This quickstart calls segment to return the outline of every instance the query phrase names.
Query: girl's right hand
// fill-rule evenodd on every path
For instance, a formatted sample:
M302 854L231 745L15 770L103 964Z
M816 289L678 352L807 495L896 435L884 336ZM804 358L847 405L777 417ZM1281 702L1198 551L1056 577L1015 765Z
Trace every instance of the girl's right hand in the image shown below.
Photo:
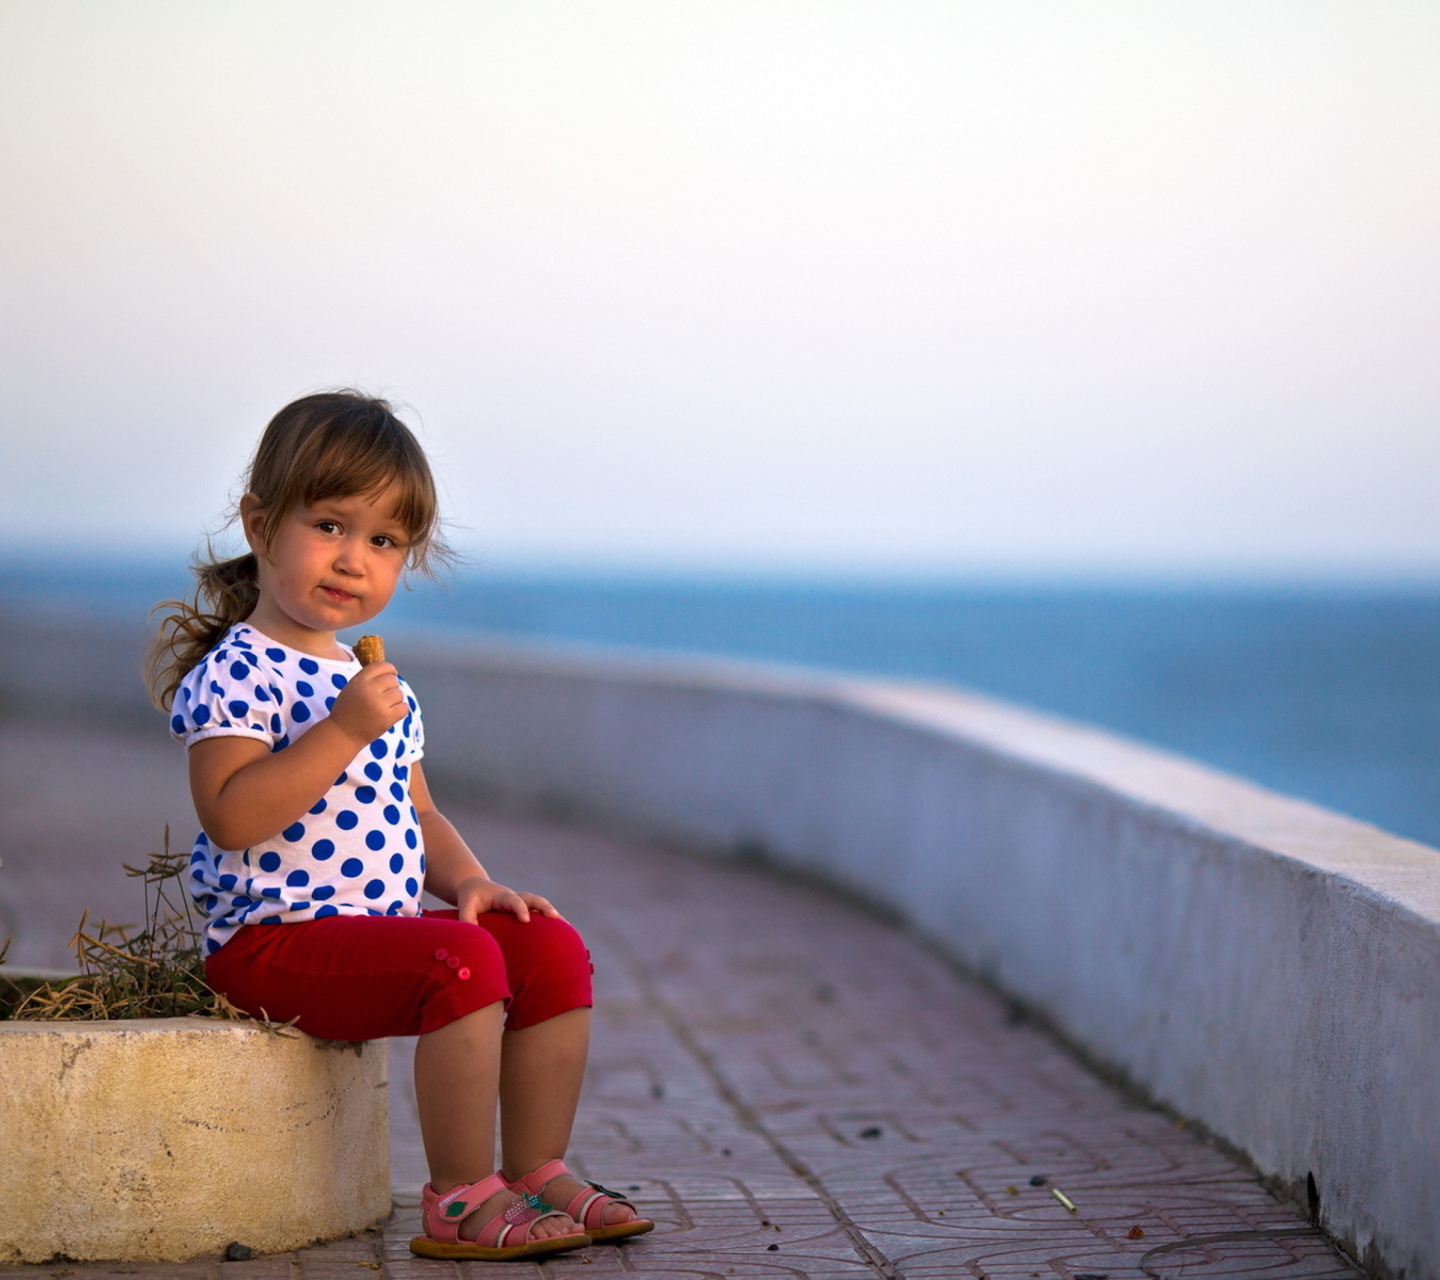
M330 719L360 746L373 741L410 712L399 684L396 668L388 662L377 662L364 667L352 677L338 695L330 713Z

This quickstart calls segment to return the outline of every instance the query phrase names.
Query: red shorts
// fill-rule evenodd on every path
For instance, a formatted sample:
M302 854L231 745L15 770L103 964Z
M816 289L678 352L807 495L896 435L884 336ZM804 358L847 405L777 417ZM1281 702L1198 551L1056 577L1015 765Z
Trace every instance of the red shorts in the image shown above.
M582 938L569 923L535 913L523 924L510 912L490 912L480 916L478 926L461 922L453 910L427 911L417 917L343 915L279 925L245 925L205 962L208 984L244 1011L281 1023L296 1019L300 1029L323 1039L358 1040L425 1034L499 1000L508 1000L506 1029L519 1029L592 1003L591 964Z

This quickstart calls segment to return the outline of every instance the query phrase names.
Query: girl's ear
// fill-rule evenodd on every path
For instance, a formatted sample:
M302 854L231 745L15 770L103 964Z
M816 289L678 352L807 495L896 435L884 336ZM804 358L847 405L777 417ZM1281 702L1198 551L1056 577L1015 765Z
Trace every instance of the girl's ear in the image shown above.
M267 547L264 534L265 512L257 495L253 493L248 493L240 499L239 508L241 528L252 553L259 558L264 557Z

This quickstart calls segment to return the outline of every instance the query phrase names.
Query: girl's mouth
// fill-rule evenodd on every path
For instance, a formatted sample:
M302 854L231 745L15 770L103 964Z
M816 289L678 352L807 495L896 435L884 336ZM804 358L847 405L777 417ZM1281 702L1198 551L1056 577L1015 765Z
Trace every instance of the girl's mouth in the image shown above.
M322 586L321 589L323 593L335 603L347 603L358 598L354 594L335 588L327 586Z

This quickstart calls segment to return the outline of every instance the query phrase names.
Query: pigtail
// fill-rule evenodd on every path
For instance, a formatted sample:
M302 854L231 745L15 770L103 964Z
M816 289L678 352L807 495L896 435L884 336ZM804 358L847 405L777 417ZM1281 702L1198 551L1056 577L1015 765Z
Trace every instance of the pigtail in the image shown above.
M236 622L243 621L253 610L259 598L257 561L252 553L229 559L197 558L191 566L198 582L191 598L170 600L157 604L151 613L162 612L159 634L151 648L145 664L146 683L155 706L168 711L179 684Z

